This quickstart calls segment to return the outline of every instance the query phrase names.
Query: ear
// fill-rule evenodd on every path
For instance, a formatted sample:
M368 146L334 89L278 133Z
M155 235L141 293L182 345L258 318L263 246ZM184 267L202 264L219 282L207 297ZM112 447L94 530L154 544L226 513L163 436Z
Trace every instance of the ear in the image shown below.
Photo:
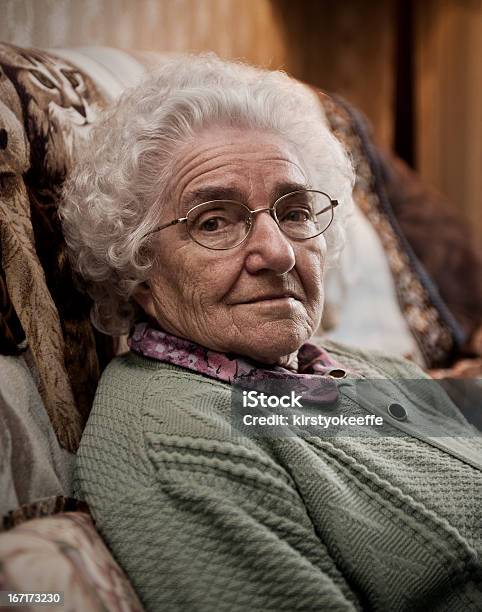
M154 302L151 289L147 282L143 282L137 288L133 295L134 300L139 304L146 314L156 320L156 311L154 306Z

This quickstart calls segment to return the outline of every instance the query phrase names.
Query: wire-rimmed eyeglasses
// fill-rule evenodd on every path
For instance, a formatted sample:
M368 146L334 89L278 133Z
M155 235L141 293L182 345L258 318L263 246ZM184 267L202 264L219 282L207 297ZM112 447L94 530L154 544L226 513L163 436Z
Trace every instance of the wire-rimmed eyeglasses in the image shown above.
M333 221L334 209L340 203L324 192L318 190L302 189L281 196L270 207L251 210L243 203L232 200L214 200L195 205L187 213L185 217L177 218L150 231L146 236L180 223L185 223L190 238L199 245L214 250L226 250L236 247L247 239L254 225L254 215L263 212L268 212L284 234L295 240L306 240L314 238L325 232Z

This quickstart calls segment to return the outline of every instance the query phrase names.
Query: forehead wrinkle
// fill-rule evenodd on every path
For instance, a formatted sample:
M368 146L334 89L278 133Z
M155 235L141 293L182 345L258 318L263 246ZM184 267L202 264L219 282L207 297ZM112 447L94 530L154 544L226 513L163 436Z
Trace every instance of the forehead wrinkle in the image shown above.
M247 199L251 199L254 193L256 178L252 168L246 165L245 159L238 158L230 159L225 162L217 164L211 159L197 166L194 162L178 176L178 190L177 205L182 207L186 204L185 199L186 192L188 191L193 183L198 183L203 176L207 176L215 174L207 181L208 187L215 187L224 188L233 187L246 194ZM293 166L299 171L301 176L305 179L305 175L302 171L298 164L280 156L275 158L263 158L263 162L272 163L280 162L289 166ZM302 181L296 181L291 178L281 178L276 182L304 182ZM265 195L272 196L277 190L277 185L275 185L271 193ZM262 176L263 185L266 187L266 178ZM216 175L219 170L222 174ZM194 186L193 190L195 193L196 189ZM202 188L202 184L198 187ZM241 173L239 166L241 166Z
M290 177L285 176L283 180L289 179L293 182L293 166L297 170L306 182L306 175L300 166L298 157L290 144L284 141L272 142L265 146L259 147L259 142L254 138L249 142L242 138L243 150L239 150L240 143L238 139L218 141L216 137L211 141L207 139L190 142L179 151L173 165L175 185L173 206L179 211L187 189L191 187L193 191L203 186L203 180L210 186L217 187L237 187L245 192L247 184L249 200L253 197L257 179L256 170L263 164L286 164L289 170ZM265 172L264 177L261 173L262 184L266 186L267 180L266 175L272 174ZM209 181L203 178L209 176ZM270 197L271 193L265 196Z
M217 158L229 156L231 164L237 164L244 163L247 159L257 159L261 158L265 161L280 161L289 162L296 164L285 156L275 154L273 157L265 157L266 153L260 152L255 144L246 151L233 153L227 149L238 146L237 142L228 143L222 142L213 144L209 143L188 150L186 155L185 148L179 153L177 158L174 163L174 167L178 167L181 161L182 165L181 176L189 173L194 167L199 167L198 158L203 157L207 149L208 155L208 159L201 163L200 166L215 162ZM280 150L279 147L273 145L272 148Z
M223 141L216 143L206 142L190 148L184 147L178 154L177 159L174 163L174 166L178 166L181 160L184 168L183 174L188 173L192 168L197 166L196 159L202 157L208 149L208 158L204 163L213 162L216 158L228 155L233 156L232 152L225 149L236 148L240 145L237 141L230 142ZM262 158L266 162L277 161L288 162L294 164L304 174L300 167L293 159L289 159L287 155L279 155L280 146L274 144L268 145L271 149L270 153L275 152L273 156L266 157L266 152L260 151L256 142L252 142L250 147L245 151L236 151L235 156L231 158L231 162L235 164L244 162L246 158L253 158L257 159ZM289 153L294 154L290 146Z
M232 174L235 178L239 178L239 165L246 169L252 175L252 169L246 166L246 157L252 156L241 156L217 163L215 159L211 158L199 164L196 164L194 158L189 166L184 165L183 171L179 175L179 183L182 183L183 179L191 173L194 168L199 171L189 182L199 178L203 175L214 171L222 170ZM297 163L284 157L278 157L268 158L264 157L257 162L268 163L279 162L288 166L293 166L298 170L302 177L306 180L306 174Z

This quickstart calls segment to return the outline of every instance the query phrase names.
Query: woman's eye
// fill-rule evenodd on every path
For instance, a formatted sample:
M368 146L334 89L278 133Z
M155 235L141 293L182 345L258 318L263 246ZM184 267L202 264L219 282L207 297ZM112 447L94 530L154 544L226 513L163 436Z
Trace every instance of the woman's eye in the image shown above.
M218 217L213 217L200 222L200 230L208 232L213 232L223 228L225 226L225 222L222 218Z
M292 222L299 223L308 221L310 218L310 212L306 209L293 209L286 212L283 216L281 220L283 222Z

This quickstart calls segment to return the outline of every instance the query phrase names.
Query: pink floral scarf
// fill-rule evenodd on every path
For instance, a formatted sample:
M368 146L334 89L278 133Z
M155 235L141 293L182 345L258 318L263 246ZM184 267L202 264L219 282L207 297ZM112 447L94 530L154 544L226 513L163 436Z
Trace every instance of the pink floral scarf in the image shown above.
M298 351L298 374L280 366L264 366L241 356L222 353L202 347L194 342L171 335L146 323L139 323L135 327L128 341L131 350L144 356L181 367L200 374L231 384L242 378L251 377L256 380L275 379L300 383L305 387L310 389L310 395L316 388L317 402L334 402L338 394L336 382L332 379L344 377L346 370L329 356L325 350L309 343L304 344Z

